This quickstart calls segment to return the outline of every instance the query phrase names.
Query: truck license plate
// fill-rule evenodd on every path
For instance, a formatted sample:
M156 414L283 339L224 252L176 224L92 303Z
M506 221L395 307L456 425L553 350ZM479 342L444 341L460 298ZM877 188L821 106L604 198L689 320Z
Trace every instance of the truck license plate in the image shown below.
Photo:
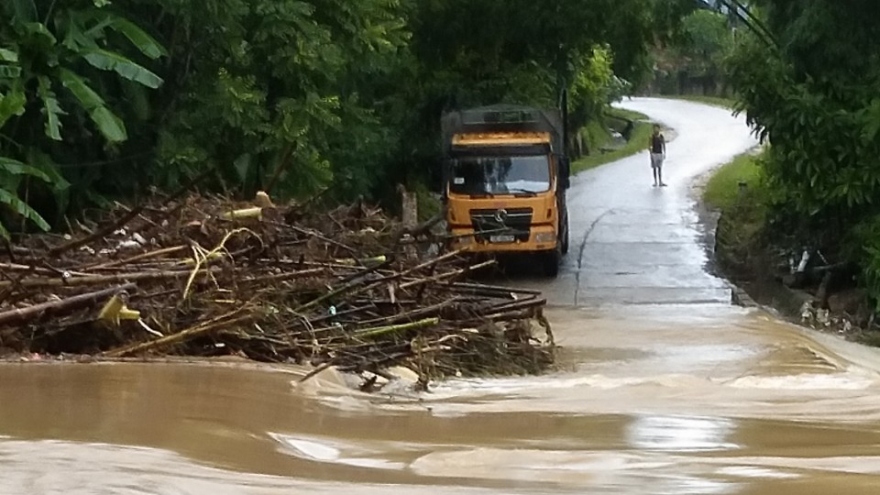
M515 242L515 235L505 234L503 235L494 235L490 236L490 243L511 243Z

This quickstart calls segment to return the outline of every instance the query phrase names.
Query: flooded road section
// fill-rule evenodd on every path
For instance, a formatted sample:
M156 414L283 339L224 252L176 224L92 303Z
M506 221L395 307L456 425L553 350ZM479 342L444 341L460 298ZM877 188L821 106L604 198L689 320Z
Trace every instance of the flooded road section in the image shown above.
M438 494L753 494L758 495L877 494L880 488L880 352L787 325L763 312L731 307L729 284L705 272L706 258L690 188L693 178L755 144L742 122L721 109L681 102L636 100L625 105L653 116L677 131L669 147L667 188L651 188L647 156L640 155L578 175L570 193L573 249L558 280L518 280L510 282L543 289L554 307L547 313L561 348L558 370L541 377L448 381L421 395L369 396L356 392L344 378L328 372L298 386L305 370L228 363L220 366L140 364L0 365L0 495L37 494Z
M271 373L237 366L161 365L12 365L1 367L0 399L0 494L63 493L91 494L358 493L368 494L471 493L793 494L828 493L875 494L880 483L880 377L868 364L879 360L876 353L831 339L821 344L802 331L761 314L721 305L686 308L672 306L632 308L625 316L601 309L552 311L563 350L559 372L540 378L451 381L420 397L365 396L354 391L333 374L296 386L301 370L279 368Z

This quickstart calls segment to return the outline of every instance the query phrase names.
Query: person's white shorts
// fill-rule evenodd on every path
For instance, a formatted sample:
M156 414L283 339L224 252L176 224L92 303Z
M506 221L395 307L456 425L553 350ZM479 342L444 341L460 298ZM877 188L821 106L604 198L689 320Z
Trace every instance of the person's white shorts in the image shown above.
M665 158L664 154L660 153L651 153L651 166L654 168L658 168L662 167Z

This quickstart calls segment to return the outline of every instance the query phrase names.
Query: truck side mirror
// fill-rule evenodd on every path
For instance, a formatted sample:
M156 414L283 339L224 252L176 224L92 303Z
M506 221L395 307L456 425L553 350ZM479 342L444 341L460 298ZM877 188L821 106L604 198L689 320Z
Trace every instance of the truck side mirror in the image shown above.
M568 157L562 156L564 157L560 157L560 168L559 172L560 180L561 189L566 190L570 188L570 184L571 166L570 161Z

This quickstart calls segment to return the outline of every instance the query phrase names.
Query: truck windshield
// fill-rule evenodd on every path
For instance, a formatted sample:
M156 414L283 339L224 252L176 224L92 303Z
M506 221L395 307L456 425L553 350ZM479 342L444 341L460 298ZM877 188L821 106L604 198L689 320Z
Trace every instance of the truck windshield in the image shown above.
M548 156L509 156L487 157L462 157L452 161L452 175L450 181L450 191L459 194L503 194L536 193L544 192L549 190L551 181Z

